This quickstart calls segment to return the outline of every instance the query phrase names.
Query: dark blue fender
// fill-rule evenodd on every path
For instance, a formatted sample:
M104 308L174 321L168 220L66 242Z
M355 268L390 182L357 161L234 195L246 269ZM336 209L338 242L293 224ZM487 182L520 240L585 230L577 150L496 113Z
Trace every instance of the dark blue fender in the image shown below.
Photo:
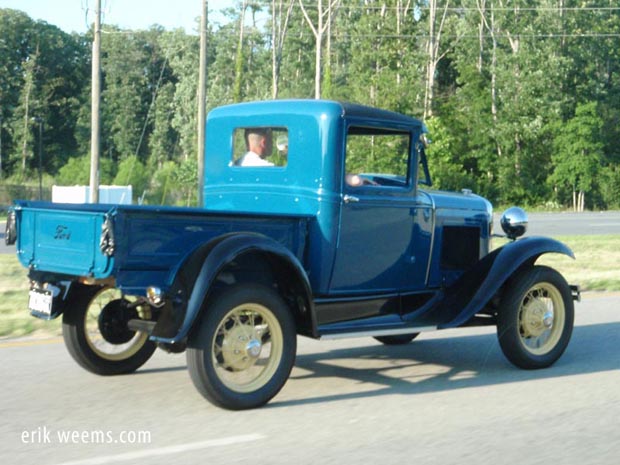
M172 337L165 337L151 336L152 340L163 343L176 343L184 341L199 318L203 304L207 298L217 277L224 268L238 257L248 253L256 252L276 258L279 262L285 264L287 270L294 275L294 279L299 283L304 295L300 296L303 300L305 308L312 319L311 324L313 331L316 326L314 319L314 314L311 288L304 268L292 252L271 238L256 233L232 233L215 239L195 250L195 255L206 254L198 273L187 306L183 321L176 335Z
M440 329L457 327L466 323L490 301L506 281L523 265L527 263L533 264L540 255L547 253L557 253L566 255L574 259L574 255L570 248L558 241L544 237L528 237L508 244L486 256L478 264L468 271L452 286L445 290L445 298L439 305L449 315L449 308L455 309L461 308L454 318L439 326Z

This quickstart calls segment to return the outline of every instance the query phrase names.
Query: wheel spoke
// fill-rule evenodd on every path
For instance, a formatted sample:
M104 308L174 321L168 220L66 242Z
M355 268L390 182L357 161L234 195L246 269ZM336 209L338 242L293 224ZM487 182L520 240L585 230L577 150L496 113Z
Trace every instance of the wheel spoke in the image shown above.
M266 384L272 377L282 355L282 334L276 318L268 308L257 304L244 304L230 311L222 320L215 334L212 354L217 376L228 387L238 392L251 392ZM277 327L278 343L274 345L272 327ZM227 324L232 321L232 325Z
M562 327L563 321L555 321L559 311L562 319L564 310L562 298L558 291L552 285L545 283L539 283L528 291L523 298L519 314L519 332L522 341L527 350L535 354L542 354L547 352L553 348L559 339ZM549 327L549 314L551 314L552 320Z
M151 316L149 307L141 305L127 313L128 301L117 289L108 288L102 290L92 298L84 313L84 333L85 341L98 358L110 361L120 361L131 357L139 351L148 341L148 334L141 332L133 332L126 327L126 322L131 316L148 320Z

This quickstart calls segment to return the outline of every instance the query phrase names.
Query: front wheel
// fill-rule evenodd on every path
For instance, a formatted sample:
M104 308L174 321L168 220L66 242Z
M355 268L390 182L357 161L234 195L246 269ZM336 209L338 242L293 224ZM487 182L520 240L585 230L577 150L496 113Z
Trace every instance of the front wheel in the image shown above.
M66 309L63 314L63 337L67 348L72 357L85 369L98 375L115 375L131 373L136 370L148 360L156 349L156 344L149 340L147 333L131 331L126 325L130 319L150 319L151 315L150 307L146 304L131 301L121 295L119 290L107 287L73 285Z
M193 383L201 394L215 405L232 410L255 408L266 403L278 393L287 380L295 360L296 350L296 337L295 324L290 310L276 291L263 285L234 285L224 290L211 299L205 309L198 327L189 340L187 354L188 369Z
M574 320L574 307L570 288L560 273L553 269L543 266L535 266L521 273L513 280L501 301L497 327L500 346L503 352L510 362L521 368L528 369L546 368L558 360L565 350L571 337Z

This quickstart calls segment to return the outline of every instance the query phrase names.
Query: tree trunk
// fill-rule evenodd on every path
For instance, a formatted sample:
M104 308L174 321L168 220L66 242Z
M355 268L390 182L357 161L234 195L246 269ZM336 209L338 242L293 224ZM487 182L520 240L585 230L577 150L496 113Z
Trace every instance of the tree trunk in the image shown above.
M21 167L22 175L25 175L28 155L28 143L30 139L30 102L31 94L33 89L39 51L39 44L37 44L34 55L30 55L28 59L24 64L24 75L25 85L24 90L25 94L24 101L24 111L21 160Z
M318 34L315 38L316 39L315 62L315 99L321 99L321 75L322 39L322 34Z
M427 55L426 76L424 106L424 119L432 117L433 113L434 90L436 69L440 61L445 55L445 51L442 55L439 52L441 41L441 37L450 2L446 0L440 23L437 25L437 20L438 0L428 0L429 20L429 37L426 49Z
M279 81L280 77L284 43L293 6L295 0L288 0L288 4L286 9L286 13L283 12L284 0L272 0L272 98L277 99L279 91Z
M572 197L573 211L576 212L578 211L577 202L577 192L575 188L573 188L572 195Z
M306 21L312 31L315 38L315 99L321 99L321 74L322 52L322 44L323 36L331 20L331 14L334 8L339 4L340 0L328 0L327 6L327 10L323 10L323 0L317 0L317 8L318 12L317 25L314 24L307 12L302 0L299 0L299 4ZM328 22L324 18L326 13L328 16Z
M579 208L578 212L584 212L585 210L585 192L582 190L580 190L579 193L579 199L578 197L579 203L578 208Z
M235 78L233 90L233 102L240 102L242 98L241 94L243 70L243 43L244 33L245 13L248 6L247 0L244 0L241 7L239 26L239 36L238 47L236 52L235 71Z

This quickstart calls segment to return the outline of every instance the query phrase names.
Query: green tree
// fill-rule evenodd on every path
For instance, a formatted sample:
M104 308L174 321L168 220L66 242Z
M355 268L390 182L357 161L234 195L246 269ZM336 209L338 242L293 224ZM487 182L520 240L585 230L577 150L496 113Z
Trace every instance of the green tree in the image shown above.
M111 152L114 158L123 159L135 154L141 142L142 129L148 113L149 96L148 92L149 50L150 44L141 32L124 31L107 26L111 33L105 35L102 45L102 71L103 75L102 98L102 152Z
M122 186L131 185L134 197L139 197L143 195L149 183L150 176L142 162L134 155L133 155L121 161L118 167L118 170L112 184Z
M43 161L45 171L54 172L77 150L75 135L75 116L80 106L80 98L85 81L85 72L88 59L81 36L66 34L56 27L40 21L34 21L19 11L0 9L0 28L2 35L0 42L0 118L4 128L2 144L3 154L10 154L11 158L4 157L2 171L19 172L23 175L38 167L38 158L31 155L35 152L32 118L36 117L42 120L45 128L43 141L45 155Z
M335 23L338 34L347 37L344 46L350 55L338 57L337 61L344 59L348 61L345 92L334 91L336 96L362 103L411 114L420 114L422 109L415 102L422 89L422 55L412 50L411 44L420 30L420 23L415 19L413 9L410 3L399 0L371 1L366 3L367 7L362 9L357 6L343 7L343 18ZM341 45L337 52L343 53Z
M574 211L583 211L586 204L586 194L591 193L600 170L603 151L603 144L600 140L600 134L603 123L597 112L597 102L590 102L578 105L574 117L557 127L555 139L553 145L554 149L553 162L555 168L549 180L557 190L560 197L566 189L570 192Z
M177 192L180 197L180 203L186 206L195 206L197 203L197 162L195 158L191 158L177 165L173 173L173 179L174 185L173 189Z
M432 181L435 188L446 190L454 190L459 191L464 188L478 191L477 178L466 171L459 154L457 142L448 129L444 125L441 117L433 117L427 121L427 125L431 142L426 150L427 157Z
M56 184L62 186L89 185L90 171L90 156L76 157L70 158L64 166L60 168L55 179ZM100 160L100 184L112 184L113 179L114 165L112 160L104 158Z

